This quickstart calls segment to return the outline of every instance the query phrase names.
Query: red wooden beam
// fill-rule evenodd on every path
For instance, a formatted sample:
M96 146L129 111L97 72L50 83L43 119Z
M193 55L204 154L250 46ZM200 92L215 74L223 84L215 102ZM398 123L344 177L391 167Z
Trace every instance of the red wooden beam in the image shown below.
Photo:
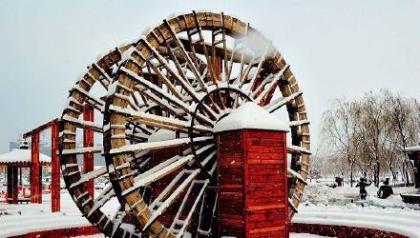
M23 138L27 138L33 135L34 134L42 132L44 130L49 128L54 123L58 121L58 118L55 118L51 120L31 130L23 134Z
M94 170L94 153L86 153L83 155L84 159L84 173L86 173ZM94 131L90 128L85 128L84 131L84 142L83 140L84 147L93 147L94 145ZM83 119L86 121L94 121L94 109L91 105L86 104L83 111ZM93 180L86 182L87 190L92 197L94 197L94 182Z
M31 202L34 203L42 203L41 184L41 167L39 159L39 132L32 134L31 153L31 169L30 173L31 179L30 177L31 185Z
M225 236L242 238L261 237L268 237L287 238L289 222L288 212L287 167L286 132L277 131L240 129L242 130L228 131L216 134L217 145L219 200L218 226L219 230L218 237Z
M214 63L213 68L214 66L214 71L216 79L220 81L221 79L221 75L219 74L221 74L223 69L223 65L222 62L223 62L221 57L217 57L215 58L214 59Z
M60 210L60 161L58 153L59 131L59 123L60 122L56 121L51 124L51 208L52 212L59 212Z

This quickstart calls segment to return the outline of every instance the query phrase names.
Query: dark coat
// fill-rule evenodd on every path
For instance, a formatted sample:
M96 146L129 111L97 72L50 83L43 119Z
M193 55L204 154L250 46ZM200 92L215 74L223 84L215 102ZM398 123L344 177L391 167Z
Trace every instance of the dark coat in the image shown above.
M371 185L371 183L367 183L366 181L361 181L357 183L356 186L357 187L361 188L359 190L360 194L367 193L366 188L366 187Z
M387 185L381 185L377 193L378 198L385 199L392 195L393 194L393 190L391 186Z

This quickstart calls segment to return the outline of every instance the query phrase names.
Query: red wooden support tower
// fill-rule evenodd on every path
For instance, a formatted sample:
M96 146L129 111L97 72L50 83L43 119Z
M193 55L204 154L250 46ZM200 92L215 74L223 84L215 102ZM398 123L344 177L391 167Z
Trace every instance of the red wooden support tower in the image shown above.
M233 113L219 122L215 129L216 134L218 167L219 174L218 178L219 194L219 236L252 237L276 237L281 238L288 237L288 226L289 222L288 209L287 166L287 154L286 137L287 127L270 124L271 114L265 115L257 112L265 112L260 110L255 111L255 116L249 112L241 113L241 110L248 110L256 105L250 104L238 109L238 113ZM246 121L256 116L261 117L257 124ZM249 115L244 117L240 114Z

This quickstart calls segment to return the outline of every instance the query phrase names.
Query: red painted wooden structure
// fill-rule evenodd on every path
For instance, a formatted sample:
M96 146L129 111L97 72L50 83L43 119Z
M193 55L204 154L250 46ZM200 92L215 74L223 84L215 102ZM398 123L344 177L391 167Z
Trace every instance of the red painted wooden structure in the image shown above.
M8 165L7 168L7 202L13 204L17 204L18 202L18 166Z
M241 130L221 132L216 134L219 178L218 176L219 196L219 211L218 215L219 221L219 236L254 237L288 237L288 227L289 223L288 212L286 132L280 131L241 129Z
M31 163L30 172L31 194L31 202L34 203L42 203L42 180L41 182L42 174L42 167L40 166L39 155L40 151L39 150L39 142L40 144L39 135L39 131L34 133L31 136Z
M20 202L28 202L31 200L26 197L26 188L22 184L22 170L26 168L31 169L32 162L25 159L14 158L12 161L0 161L0 167L5 167L7 176L7 197L6 199L8 203L13 204L17 204ZM40 169L37 171L40 175L42 166L49 166L51 162L43 161L38 161L38 165ZM28 145L22 142L18 149L21 150L28 150ZM22 152L16 152L18 154L14 154L13 150L8 156L21 156L20 153ZM19 191L21 191L23 196L22 198L19 198Z
M84 153L83 156L83 163L84 173L87 173L94 170L94 153ZM85 148L88 147L93 147L94 145L94 132L92 128L85 128L83 131L83 144ZM83 109L83 120L93 122L94 120L94 109L92 105L86 104ZM91 180L87 182L87 190L92 197L94 197L94 182L95 181Z
M56 122L51 124L51 168L52 166L51 174L52 172L51 179L51 206L52 212L56 212L60 211L60 161L58 153L59 128L59 124L60 123Z
M59 119L54 119L26 133L22 136L25 138L32 137L31 150L30 178L31 186L31 203L42 203L42 167L39 160L39 147L40 141L39 137L41 132L51 127L51 206L52 212L56 212L60 211L60 162L58 154L59 132Z

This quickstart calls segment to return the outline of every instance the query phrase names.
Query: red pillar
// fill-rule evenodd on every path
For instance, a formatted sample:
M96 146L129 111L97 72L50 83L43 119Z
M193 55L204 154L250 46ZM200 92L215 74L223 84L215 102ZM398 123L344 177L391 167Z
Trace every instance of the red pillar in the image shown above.
M60 160L58 154L59 131L59 123L58 121L54 121L51 126L51 208L52 212L59 212L60 210Z
M221 75L220 75L222 72L223 68L222 63L223 63L222 58L218 57L214 58L214 66L213 64L214 72L215 76L217 80L221 80Z
M39 158L39 132L35 132L32 136L31 151L31 169L30 173L31 179L30 177L31 185L31 202L34 203L42 203L42 196L41 191L42 193L41 184L41 176L40 178L41 172L40 174L41 168Z
M7 202L11 204L18 204L18 169L17 167L13 165L9 165L8 167L7 165Z
M218 228L220 236L234 236L239 238L260 237L284 238L288 237L288 226L289 222L288 211L287 168L287 158L286 131L280 131L242 128L238 130L220 132L216 133L219 178L218 176L219 198L218 213L219 221Z
M86 173L94 170L94 153L86 153L82 156L84 156L84 173ZM85 128L84 131L84 147L93 147L94 145L94 131L90 128ZM86 104L84 108L83 115L83 119L86 121L94 121L94 109L91 105ZM93 180L86 182L87 190L91 195L93 198L94 196L94 182Z

